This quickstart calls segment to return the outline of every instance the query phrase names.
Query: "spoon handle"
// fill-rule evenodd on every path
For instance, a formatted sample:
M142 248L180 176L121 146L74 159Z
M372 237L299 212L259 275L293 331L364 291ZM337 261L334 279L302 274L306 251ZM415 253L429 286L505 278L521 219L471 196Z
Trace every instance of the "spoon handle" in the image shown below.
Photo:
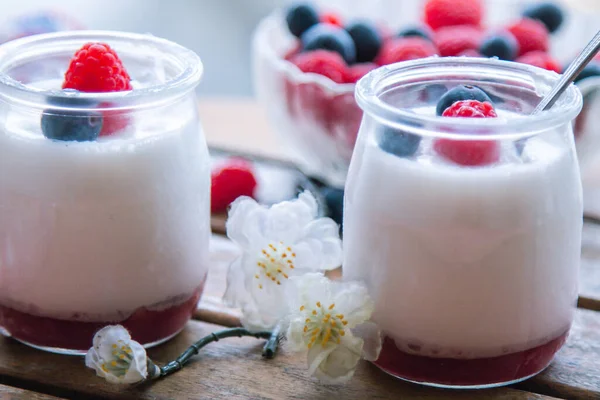
M598 31L594 37L577 57L563 74L561 78L548 94L547 93L532 113L533 115L551 108L561 95L594 57L600 49L600 31Z

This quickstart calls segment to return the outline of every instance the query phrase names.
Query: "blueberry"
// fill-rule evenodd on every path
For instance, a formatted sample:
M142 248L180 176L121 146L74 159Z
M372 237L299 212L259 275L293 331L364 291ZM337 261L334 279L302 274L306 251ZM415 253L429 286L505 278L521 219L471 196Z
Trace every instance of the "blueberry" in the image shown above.
M578 82L586 78L597 76L600 76L600 63L596 62L591 62L584 68L580 74L576 77L575 82Z
M42 116L41 123L42 131L45 136L50 139L65 141L93 141L97 139L102 128L102 116L97 113L87 113L68 111L60 111L60 113L55 113L55 111L45 111Z
M550 33L555 32L562 25L564 18L563 12L559 6L552 2L544 2L540 3L534 4L524 9L523 16L533 19L537 19L544 24Z
M464 85L460 85L450 90L443 95L438 102L436 109L436 115L441 116L445 110L457 101L468 100L476 100L482 102L486 101L492 103L490 97L480 88L476 86Z
M385 151L399 157L410 157L417 151L422 137L396 130L388 127L383 127L379 141L380 148Z
M341 28L328 24L317 24L305 32L301 38L304 51L308 51L321 49L325 50L334 51L340 54L347 64L351 64L355 62L356 58L356 48L353 39L347 31Z
M49 109L44 111L41 119L41 126L44 136L50 139L65 141L93 141L98 137L102 127L103 119L101 114L93 111L84 111L62 110L58 108L54 109ZM75 97L51 96L47 100L48 103L55 106L76 107L86 108L96 103L92 101ZM62 93L75 93L78 91L67 89Z
M327 215L337 223L341 226L343 223L343 214L344 194L344 190L332 187L325 186L321 191L323 197L328 211Z
M479 49L479 52L486 57L496 57L502 60L512 61L516 58L518 50L518 44L515 38L510 34L498 34L487 37L482 43Z
M362 21L357 21L347 26L346 29L353 40L356 48L356 62L360 63L367 62L372 62L378 54L382 44L382 38L377 28L373 24Z
M286 20L289 30L294 36L299 37L311 27L319 23L319 15L313 6L309 3L299 3L293 5L287 9Z
M428 40L433 42L433 34L428 28L420 26L410 26L404 28L398 32L397 37L420 37Z

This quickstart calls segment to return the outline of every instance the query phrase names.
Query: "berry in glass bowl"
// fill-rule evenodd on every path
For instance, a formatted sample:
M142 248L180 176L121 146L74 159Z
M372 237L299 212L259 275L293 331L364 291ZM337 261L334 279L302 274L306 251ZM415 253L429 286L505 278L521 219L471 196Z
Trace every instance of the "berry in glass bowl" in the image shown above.
M329 1L302 2L276 11L261 21L255 33L253 47L255 88L259 99L265 106L273 126L289 147L305 173L334 186L343 186L363 113L354 101L354 85L368 72L378 67L428 57L491 57L528 64L560 73L577 52L572 43L586 43L596 30L594 19L567 8L560 3L544 1L498 0L422 0L410 3L385 0L374 2L365 13L357 0L340 0L336 9ZM592 68L578 84L584 93L586 105L582 114L576 121L575 137L579 153L579 141L586 137L592 142L580 153L591 152L595 154L600 147L600 132L595 132L594 113L586 110L600 84L600 78L595 80L597 69ZM440 96L449 89L440 85Z

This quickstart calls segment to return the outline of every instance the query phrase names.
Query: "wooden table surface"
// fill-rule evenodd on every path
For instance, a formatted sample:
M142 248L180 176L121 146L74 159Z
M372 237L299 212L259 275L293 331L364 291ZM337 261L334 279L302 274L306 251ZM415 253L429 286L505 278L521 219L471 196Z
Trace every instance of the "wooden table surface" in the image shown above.
M135 387L123 387L111 385L96 377L92 370L85 368L82 358L50 354L27 347L7 338L0 337L0 399L157 399L327 399L337 397L347 399L502 399L600 399L600 227L585 225L583 238L579 305L570 337L549 368L530 380L510 387L477 391L450 391L428 388L402 382L386 375L367 362L361 362L355 377L348 385L339 387L320 385L307 377L305 361L301 356L280 352L274 360L264 360L261 356L262 341L251 339L228 339L209 345L182 370L166 379ZM284 159L288 156L272 135L260 108L250 100L204 101L201 105L203 122L210 145L239 150L248 150L260 154ZM149 351L150 358L160 363L172 360L198 338L223 327L240 325L238 310L226 308L221 302L228 263L237 255L237 249L228 239L215 232L211 242L211 267L204 295L194 316L182 333L169 342ZM222 219L214 217L214 232L222 231Z

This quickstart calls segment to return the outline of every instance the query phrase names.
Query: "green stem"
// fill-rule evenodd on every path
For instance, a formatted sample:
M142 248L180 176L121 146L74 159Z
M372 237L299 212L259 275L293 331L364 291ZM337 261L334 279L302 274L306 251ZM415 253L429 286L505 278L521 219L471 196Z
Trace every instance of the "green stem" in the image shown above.
M251 332L243 328L231 328L228 329L212 333L192 345L186 350L175 360L160 368L160 377L164 377L182 369L185 363L186 363L194 356L198 354L200 349L213 342L215 342L221 339L232 337L242 337L247 336L254 337L258 339L272 339L272 333L267 331L257 332Z
M274 358L278 348L280 340L280 334L281 328L278 324L273 330L270 336L263 349L263 353L262 354L264 358L270 359Z

